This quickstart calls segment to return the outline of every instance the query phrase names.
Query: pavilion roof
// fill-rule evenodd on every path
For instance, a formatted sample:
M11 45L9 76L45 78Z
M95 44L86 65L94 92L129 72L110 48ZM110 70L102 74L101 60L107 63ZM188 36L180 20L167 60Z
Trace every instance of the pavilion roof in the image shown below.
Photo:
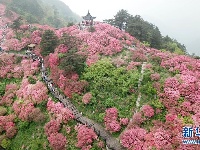
M85 16L83 16L84 21L85 20L92 20L96 18L97 17L92 17L88 9L88 14Z
M35 44L31 44L29 45L27 46L31 48L35 47Z

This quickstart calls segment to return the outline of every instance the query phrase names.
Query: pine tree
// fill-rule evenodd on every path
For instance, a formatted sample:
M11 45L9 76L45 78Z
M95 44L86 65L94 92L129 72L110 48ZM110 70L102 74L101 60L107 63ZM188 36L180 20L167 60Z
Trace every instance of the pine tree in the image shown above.
M58 43L58 38L52 30L46 30L43 35L42 38L40 45L42 49L41 55L42 54L44 56L46 56L51 53L53 53L55 48L57 47Z

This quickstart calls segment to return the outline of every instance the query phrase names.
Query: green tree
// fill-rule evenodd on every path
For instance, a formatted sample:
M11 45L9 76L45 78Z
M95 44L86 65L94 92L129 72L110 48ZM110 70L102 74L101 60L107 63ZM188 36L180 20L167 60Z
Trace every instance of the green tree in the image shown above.
M86 67L85 60L86 62L86 57L85 55L81 55L77 53L77 50L68 50L66 54L62 55L60 58L60 65L61 69L63 69L67 74L73 72L75 72L79 74L80 76L81 74L84 70L85 65Z
M68 50L75 49L77 48L77 45L79 45L81 41L76 37L68 34L64 33L60 40L60 44L63 44L67 46Z
M179 55L181 50L183 52L180 54L187 54L186 47L182 44L178 42L177 41L177 40L170 38L168 35L162 38L162 43L161 47L162 49L166 49L167 51L174 52L176 51L176 54L178 51Z
M23 18L19 17L15 20L14 20L12 25L11 26L12 29L16 31L19 29L22 23L21 21L22 19Z
M176 53L181 53L180 50L185 54L187 54L186 49L184 45L171 38L167 36L166 37L162 37L158 27L152 24L147 21L143 20L143 18L142 17L138 15L134 16L130 15L127 11L122 9L114 16L114 19L107 19L103 21L112 25L118 27L121 29L123 29L131 35L135 37L139 40L144 43L149 43L151 47L159 49L165 49L169 51L174 52L176 48Z
M67 27L73 26L75 24L73 22L69 22L67 25Z
M127 23L130 16L130 15L126 10L122 9L118 12L117 13L114 17L114 25L118 27L120 28L118 29L122 29L120 30L124 29L123 25Z
M42 39L40 44L42 51L41 53L43 56L47 56L48 54L53 53L55 48L57 47L58 43L58 38L52 30L45 30L44 34L42 35Z
M145 21L140 17L142 16L137 15L134 17L130 17L129 22L128 20L126 31L131 34L131 35L135 37L142 42L146 42L150 43L151 46L151 40L153 35L154 29L154 25L149 23L150 22Z
M152 31L151 36L151 40L150 44L151 42L150 46L155 48L160 49L161 48L162 40L162 36L158 28L159 27L155 27Z
M81 42L77 37L64 33L60 40L60 44L64 44L68 49L68 50L64 55L60 56L60 62L61 60L60 67L67 73L74 72L74 71L78 73L80 75L83 71L85 66L86 56L81 54L78 54L77 47L80 43Z

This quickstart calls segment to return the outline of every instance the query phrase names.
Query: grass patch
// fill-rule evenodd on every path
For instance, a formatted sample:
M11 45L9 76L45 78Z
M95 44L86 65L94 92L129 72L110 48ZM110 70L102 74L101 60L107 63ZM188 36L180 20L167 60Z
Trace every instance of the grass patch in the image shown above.
M42 125L33 122L29 123L23 122L22 123L18 123L20 127L17 134L11 141L11 143L9 149L12 150L19 150L25 148L23 149L37 150L35 149L42 150L50 150L49 146L48 148L48 143L47 138L44 133L44 129L43 128L44 124L40 124Z

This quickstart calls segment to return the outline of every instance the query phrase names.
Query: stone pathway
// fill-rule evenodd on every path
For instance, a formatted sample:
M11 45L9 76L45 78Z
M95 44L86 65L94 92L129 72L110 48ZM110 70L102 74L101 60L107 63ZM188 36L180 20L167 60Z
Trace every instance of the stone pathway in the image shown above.
M78 110L71 102L69 98L62 94L61 94L57 88L52 85L55 85L52 81L48 76L47 70L46 69L44 65L44 61L43 58L40 57L28 50L27 50L25 55L13 53L14 54L20 56L27 56L35 61L38 60L40 63L40 70L42 77L42 78L49 90L55 98L57 98L60 102L64 104L64 106L71 110L73 113L75 117L75 120L85 125L86 125L94 130L98 136L100 136L106 143L107 148L111 150L122 150L124 149L120 143L116 138L112 137L113 136L100 125L92 120L88 118L83 116ZM9 53L7 52L3 52L5 51L1 50L0 55L3 53ZM5 39L2 39L1 41L1 45L2 44ZM2 36L5 38L6 35Z
M141 85L141 83L143 80L143 78L145 67L147 63L148 62L144 62L142 63L141 74L140 72L141 75L138 82L138 89L139 93L136 101L136 106L135 113L137 113L139 109L140 105L141 95L140 89Z

